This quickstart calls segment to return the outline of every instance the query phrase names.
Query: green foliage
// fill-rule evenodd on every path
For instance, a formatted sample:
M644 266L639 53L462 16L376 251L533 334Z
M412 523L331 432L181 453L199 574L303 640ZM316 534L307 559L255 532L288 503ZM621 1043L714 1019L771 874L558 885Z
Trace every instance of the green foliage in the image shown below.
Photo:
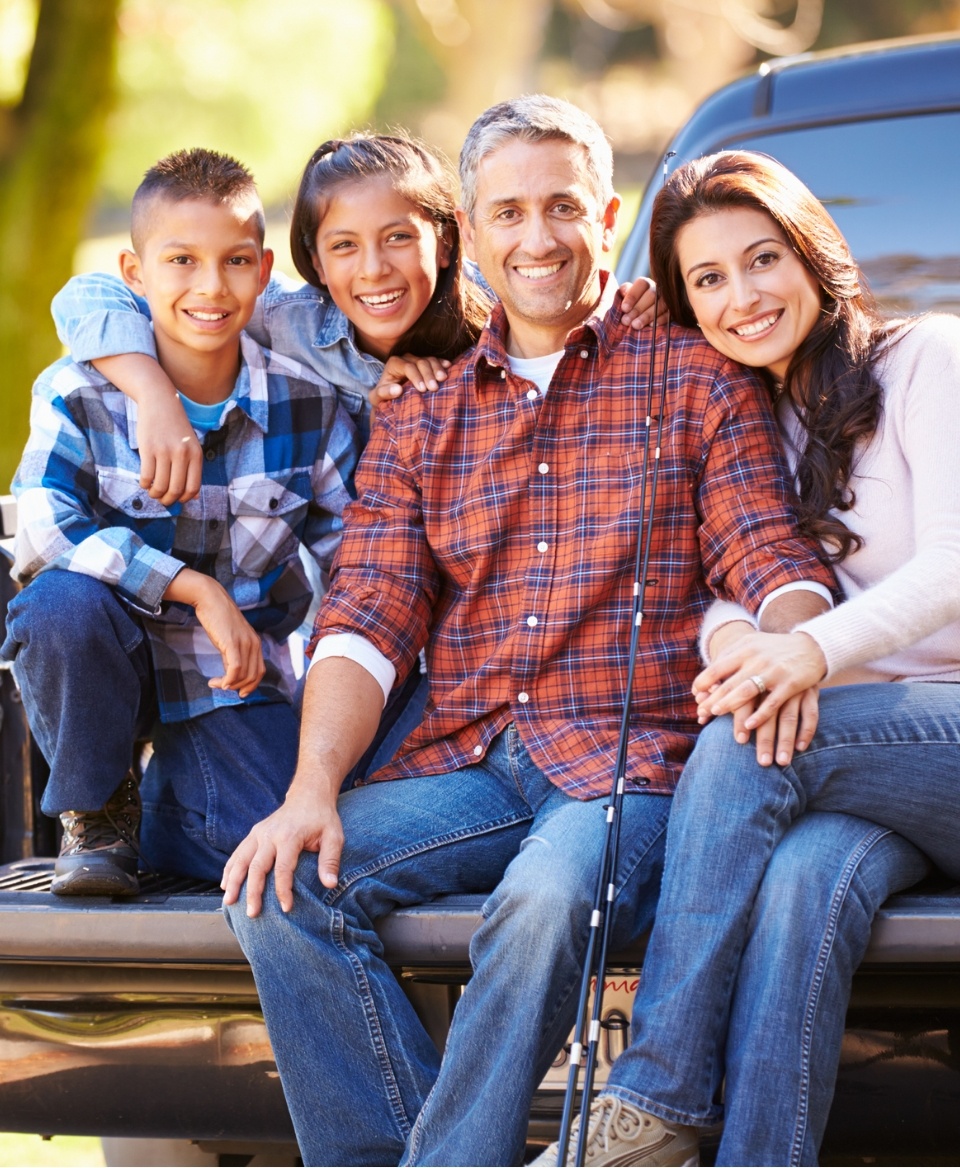
M119 56L120 105L113 121L103 180L106 198L124 207L144 170L160 157L179 147L208 146L234 154L253 170L266 203L288 197L309 154L323 139L342 133L367 118L379 95L392 49L392 23L389 11L380 0L310 0L206 0L201 5L192 0L124 0L120 20L122 35Z

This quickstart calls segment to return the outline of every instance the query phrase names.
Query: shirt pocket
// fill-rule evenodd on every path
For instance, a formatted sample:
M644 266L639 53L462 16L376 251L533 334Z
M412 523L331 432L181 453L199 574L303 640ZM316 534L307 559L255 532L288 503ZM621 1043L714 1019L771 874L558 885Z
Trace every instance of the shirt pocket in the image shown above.
M173 546L175 525L175 515L159 501L151 497L146 489L140 486L138 473L117 468L97 467L98 492L102 511L109 526L123 526L137 533L152 547L169 554Z
M275 566L288 562L299 554L300 534L312 496L310 477L306 471L292 474L261 476L233 482L228 489L230 513L230 536L233 570L237 575L259 578Z

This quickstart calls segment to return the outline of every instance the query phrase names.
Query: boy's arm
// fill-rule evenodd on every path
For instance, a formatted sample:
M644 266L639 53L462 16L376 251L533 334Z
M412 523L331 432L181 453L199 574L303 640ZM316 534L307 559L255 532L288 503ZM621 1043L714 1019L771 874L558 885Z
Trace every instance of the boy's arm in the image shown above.
M91 363L100 373L138 404L141 485L166 506L195 497L200 489L202 464L201 446L186 416L173 384L158 363L147 302L134 294L119 278L101 273L73 277L53 299L52 311L58 334L75 361Z
M356 428L343 406L338 403L323 455L314 465L311 484L313 497L302 536L302 542L318 565L324 590L328 587L330 568L341 539L343 511L354 496L353 476L361 453L361 441Z
M98 579L116 588L119 594L144 612L155 613L169 585L184 564L147 544L130 526L111 526L102 515L97 514L93 502L100 489L98 473L87 438L56 391L56 373L52 383L41 378L35 387L31 411L31 431L12 489L18 501L18 521L15 548L14 576L25 584L43 570L72 570ZM174 521L171 514L140 491L138 518ZM127 472L131 503L138 490L133 470ZM117 482L123 482L123 472L116 471Z

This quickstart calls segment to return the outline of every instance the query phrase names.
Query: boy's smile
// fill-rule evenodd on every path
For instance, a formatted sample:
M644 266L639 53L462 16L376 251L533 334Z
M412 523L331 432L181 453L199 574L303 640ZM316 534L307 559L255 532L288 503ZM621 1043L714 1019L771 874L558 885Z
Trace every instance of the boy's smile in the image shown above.
M237 373L239 334L251 318L257 297L269 278L273 253L261 248L256 210L248 201L219 203L198 199L172 200L158 196L151 209L138 254L128 251L121 254L121 271L128 286L147 299L153 321L159 361L178 388L194 400L211 403L225 399L232 390Z

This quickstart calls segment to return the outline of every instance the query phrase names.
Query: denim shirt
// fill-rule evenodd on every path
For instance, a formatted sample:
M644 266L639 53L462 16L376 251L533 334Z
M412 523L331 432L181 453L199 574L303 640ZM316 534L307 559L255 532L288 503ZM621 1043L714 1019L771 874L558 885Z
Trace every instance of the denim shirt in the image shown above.
M299 285L283 276L273 278L259 298L247 331L262 346L300 362L336 389L341 403L353 420L364 442L369 435L369 406L367 394L379 381L384 363L357 348L352 324L324 292L308 284ZM134 352L157 357L147 301L135 295L119 277L101 272L74 276L53 299L52 310L59 338L76 362L88 362L104 357Z

